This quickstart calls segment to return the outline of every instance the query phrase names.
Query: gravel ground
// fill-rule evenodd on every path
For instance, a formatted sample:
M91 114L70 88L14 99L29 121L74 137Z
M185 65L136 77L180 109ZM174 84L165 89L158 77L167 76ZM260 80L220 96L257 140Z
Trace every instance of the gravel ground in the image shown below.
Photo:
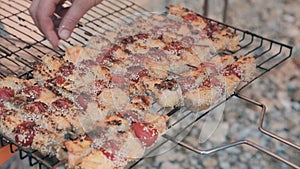
M229 0L226 23L245 30L248 30L262 36L293 46L293 57L277 67L273 70L255 81L242 92L243 95L260 102L266 106L266 114L263 127L267 130L272 132L299 145L300 145L300 36L300 19L296 16L300 16L300 1L290 0L269 0L265 1L255 0ZM237 140L246 139L258 144L287 159L300 166L300 152L275 140L270 137L263 134L258 130L258 122L260 115L260 109L240 99L232 98L226 105L222 120L218 127L210 138L204 142L200 140L203 132L203 124L215 126L215 121L210 122L202 120L195 124L188 136L182 141L202 150L208 149ZM249 168L253 169L268 168L291 168L291 167L247 145L242 145L231 148L208 155L200 155L178 146L164 154L153 158L148 159L136 168L147 169L158 168L187 169L196 168L217 168L228 169ZM223 1L217 0L210 0L209 17L214 19L223 20ZM198 1L176 1L169 1L173 4L183 4L188 7L201 13L203 10ZM158 9L152 4L148 8Z
M279 135L280 136L300 145L300 44L300 22L299 18L300 14L300 1L296 0L229 0L228 11L226 21L229 24L255 33L274 40L293 46L293 57L259 79L255 81L242 92L243 95L260 102L266 106L266 115L264 123L264 128ZM195 124L183 141L188 144L201 149L207 149L237 140L244 139L250 140L255 143L268 149L275 153L300 165L300 152L275 140L270 137L263 134L258 130L258 121L260 117L260 108L238 98L232 98L226 104L221 123L216 123L216 121L208 119L214 115L210 115L205 119L201 120ZM198 169L203 168L242 169L247 168L256 169L267 168L278 169L290 167L264 153L246 145L241 145L208 155L200 155L179 146L174 147L165 153L151 158L147 158L137 165L136 168L143 169ZM151 10L156 11L164 10L164 3L182 4L196 11L203 12L202 6L203 0L173 0L167 1L153 0L145 6ZM219 20L222 19L223 0L210 0L209 17ZM205 132L202 127L211 128L210 127L219 126L206 141ZM18 168L16 165L11 168ZM139 3L146 3L142 2L135 0ZM155 5L160 2L159 6Z

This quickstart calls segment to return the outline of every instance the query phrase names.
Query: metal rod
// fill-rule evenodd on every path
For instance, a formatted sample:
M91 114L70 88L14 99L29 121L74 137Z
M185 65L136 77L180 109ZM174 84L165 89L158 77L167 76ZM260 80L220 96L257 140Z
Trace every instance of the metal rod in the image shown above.
M224 0L224 4L223 13L223 22L226 22L227 18L228 2L228 0Z
M281 137L263 128L264 119L266 111L266 106L263 104L246 97L240 94L236 97L238 97L242 99L258 106L262 108L258 126L259 131L260 131L265 134L277 140L294 148L298 150L300 150L300 146L289 141L288 140Z
M209 4L209 0L205 0L204 2L203 9L204 13L202 14L207 17L208 16Z
M292 163L292 162L265 148L249 140L240 140L234 141L230 143L215 147L211 148L212 149L203 150L196 148L181 141L176 139L177 138L168 135L164 135L165 138L185 148L201 155L207 155L229 148L239 145L244 144L248 145L261 151L294 168L300 168L300 166L296 164ZM261 107L261 115L258 126L259 131L277 140L294 148L298 150L300 150L300 149L299 145L297 145L273 133L266 130L261 126L263 126L264 116L266 109L266 107L262 104L256 101L252 100L251 99L241 95L237 95L237 97L249 102L257 106Z

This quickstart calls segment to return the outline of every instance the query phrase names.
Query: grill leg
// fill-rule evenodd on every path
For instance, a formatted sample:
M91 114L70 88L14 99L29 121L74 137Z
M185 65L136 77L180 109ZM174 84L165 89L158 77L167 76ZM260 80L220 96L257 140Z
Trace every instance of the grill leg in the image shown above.
M207 17L209 8L209 0L205 0L204 2L203 9L204 13L202 14Z
M226 22L227 16L228 2L228 0L224 0L223 15L223 22ZM209 12L209 0L205 0L204 2L203 9L204 13L203 11L203 15L207 17Z
M223 22L226 22L227 16L228 0L224 0L224 4L223 13Z

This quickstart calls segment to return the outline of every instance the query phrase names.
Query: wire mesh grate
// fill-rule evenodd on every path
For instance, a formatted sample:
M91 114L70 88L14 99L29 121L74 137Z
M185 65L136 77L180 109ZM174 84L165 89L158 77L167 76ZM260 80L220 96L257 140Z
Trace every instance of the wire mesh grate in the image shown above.
M80 21L70 39L66 41L62 41L58 50L53 50L48 42L35 26L30 16L28 11L31 1L27 0L20 1L16 0L5 1L1 0L0 3L0 58L0 78L12 75L24 78L31 78L32 63L40 60L40 57L46 54L54 54L58 56L62 56L65 49L74 45L85 45L91 36L96 36L102 34L106 31L115 29L118 25L132 22L136 16L143 16L147 17L150 13L145 8L130 1L114 0L107 0L91 9ZM236 55L244 55L255 56L258 74L251 82L243 84L236 93L237 97L239 92L253 81L258 78L289 58L292 54L292 47L272 40L253 33L207 18L211 22L227 27L236 33L240 35L240 48L236 51L226 51L225 53ZM191 111L174 108L167 113L174 119L169 125L169 129L185 120L189 121L183 129L171 135L165 134L161 142L149 151L145 156L154 152L167 142L173 142L186 148L201 154L208 154L208 152L204 152L185 144L177 139L182 133L197 121L209 113L210 111L203 112L195 117ZM37 165L41 168L54 168L65 163L52 157L43 157L36 151L26 150L14 143L14 141L0 134L0 140L2 146L9 144L12 152L19 150L20 157L23 159L28 158L31 166ZM212 152L241 144L252 144L244 140L229 144L209 151ZM230 97L224 100L213 107L210 110L215 108L226 102ZM292 164L279 157L278 159L296 168L297 165ZM144 158L140 158L128 168L132 168ZM189 120L192 115L194 120ZM267 150L266 153L272 156Z

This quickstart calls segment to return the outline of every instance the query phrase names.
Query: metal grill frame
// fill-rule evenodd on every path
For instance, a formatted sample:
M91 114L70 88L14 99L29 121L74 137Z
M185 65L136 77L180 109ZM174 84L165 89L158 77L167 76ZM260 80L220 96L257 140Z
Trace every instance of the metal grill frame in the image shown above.
M39 33L31 19L27 9L31 1L27 0L19 1L13 0L11 1L1 1L0 8L4 14L0 14L0 20L4 22L4 26L8 27L11 31L7 32L3 27L0 27L0 32L4 33L5 37L1 36L6 44L14 46L13 51L6 45L0 44L0 78L12 75L27 79L32 77L32 62L39 61L41 56L47 54L52 53L62 58L65 49L76 44L84 45L91 36L98 35L108 30L114 29L117 24L129 23L134 20L134 16L146 16L150 13L145 8L130 1L114 0L108 0L101 4L91 9L81 20L69 41L63 41L58 50L53 50L50 45L41 33ZM258 130L264 134L273 138L300 151L300 146L289 141L263 128L264 117L266 109L265 105L241 95L241 91L251 83L292 56L292 47L288 45L269 39L246 30L241 29L209 18L205 18L210 22L229 28L234 32L240 35L240 48L236 51L227 51L223 54L244 55L251 55L256 57L258 74L249 82L241 85L233 95L220 102L209 110L201 114L194 120L187 124L185 128L178 132L179 135L202 118L209 114L211 110L223 104L233 97L241 99L261 108L261 114L258 126ZM166 134L163 135L164 141L154 147L151 151L147 152L146 156L160 147L167 142L172 142L201 155L209 154L235 146L245 144L263 152L281 161L294 168L300 168L300 166L289 161L267 149L248 140L239 140L206 150L202 150L196 147L191 146L173 136ZM60 161L51 157L43 157L35 150L31 150L25 149L18 145L12 140L0 134L0 146L9 145L12 153L18 151L21 159L28 158L30 166L39 165L39 168L56 168L59 166L64 165L65 161ZM3 63L10 63L17 69L25 67L23 71L17 71L12 69ZM22 29L17 29L6 23L18 22ZM179 112L180 108L175 108L167 114L171 116ZM129 168L134 168L138 163L144 159L144 157L129 165ZM191 111L174 123L179 123L191 113ZM6 9L1 5L12 7L12 12ZM30 32L21 32L25 29ZM19 46L15 42L23 44ZM28 55L30 59L23 55ZM170 128L175 124L170 124Z

